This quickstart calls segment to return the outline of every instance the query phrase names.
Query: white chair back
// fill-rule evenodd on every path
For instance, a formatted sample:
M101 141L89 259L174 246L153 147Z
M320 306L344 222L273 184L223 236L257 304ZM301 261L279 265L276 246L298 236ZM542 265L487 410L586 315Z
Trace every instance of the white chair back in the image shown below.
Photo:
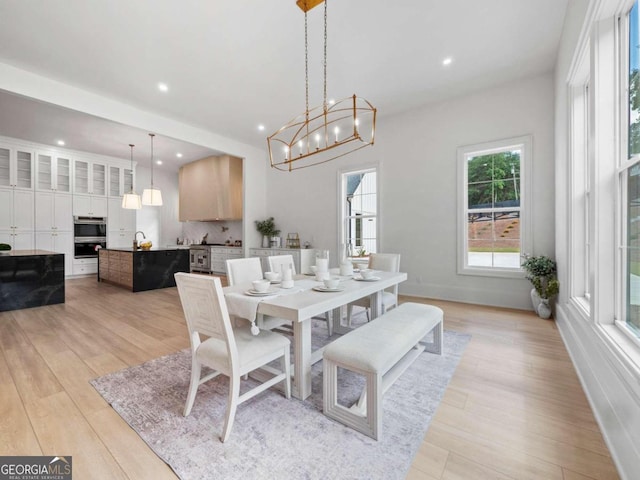
M219 278L180 272L175 274L175 278L187 325L190 335L192 349L195 351L200 343L200 334L226 342L229 355L230 365L237 363L237 348L226 303Z
M248 283L255 280L263 279L262 267L260 258L254 257L249 258L229 259L226 260L227 274L227 279L230 286L243 283Z
M399 272L400 266L400 254L371 253L369 259L369 263L368 268L387 272Z
M284 266L285 268L290 267L294 276L296 273L295 264L292 255L280 255L276 256L269 256L268 260L270 271L278 273L282 273L282 267Z

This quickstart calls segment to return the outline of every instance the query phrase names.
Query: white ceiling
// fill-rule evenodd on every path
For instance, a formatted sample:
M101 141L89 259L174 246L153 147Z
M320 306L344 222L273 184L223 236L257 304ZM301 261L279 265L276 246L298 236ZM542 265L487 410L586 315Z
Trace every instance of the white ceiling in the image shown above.
M304 16L292 0L163 0L145 1L115 0L1 0L0 5L0 61L104 96L265 149L267 135L304 110ZM328 0L328 97L338 99L355 94L371 101L383 118L428 103L553 70L567 0ZM39 102L30 105L28 99L0 93L0 135L15 136L49 144L62 135L70 148L128 158L128 143L147 145L146 132L80 115ZM322 103L322 5L309 12L310 107ZM158 138L161 155L170 156L172 148L186 150L189 146ZM159 81L167 83L170 91L164 94L156 88ZM445 68L441 61L451 55L455 61ZM257 130L258 123L266 126L264 133Z

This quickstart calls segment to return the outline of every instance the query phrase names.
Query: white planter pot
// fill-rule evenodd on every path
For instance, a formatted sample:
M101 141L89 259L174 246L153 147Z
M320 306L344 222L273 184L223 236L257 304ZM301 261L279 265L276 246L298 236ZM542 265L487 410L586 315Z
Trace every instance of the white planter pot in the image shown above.
M270 240L268 236L264 235L263 234L262 243L262 247L265 248L269 248L270 246Z
M542 299L538 294L534 287L531 291L531 297L532 303L534 310L538 315L541 319L546 319L550 318L551 314L551 308L549 304L549 299Z

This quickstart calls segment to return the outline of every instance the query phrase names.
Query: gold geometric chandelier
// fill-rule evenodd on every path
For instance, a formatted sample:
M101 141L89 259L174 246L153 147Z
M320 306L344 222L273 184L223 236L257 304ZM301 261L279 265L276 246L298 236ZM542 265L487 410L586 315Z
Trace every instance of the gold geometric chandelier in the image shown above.
M369 101L355 95L343 99L330 104L327 101L327 0L297 0L297 4L305 13L305 88L306 108L304 113L296 117L267 138L271 166L280 170L289 171L309 167L330 161L375 143L376 109ZM324 1L324 82L323 105L309 109L308 43L307 34L307 12Z

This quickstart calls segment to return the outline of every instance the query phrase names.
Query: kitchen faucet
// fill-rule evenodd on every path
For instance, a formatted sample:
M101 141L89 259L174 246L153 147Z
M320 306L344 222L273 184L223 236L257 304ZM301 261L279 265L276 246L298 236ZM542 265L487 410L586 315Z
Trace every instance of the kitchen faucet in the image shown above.
M136 231L134 235L133 246L133 250L137 250L138 247L137 236L138 233L141 233L143 237L143 239L146 239L144 232L140 231Z

